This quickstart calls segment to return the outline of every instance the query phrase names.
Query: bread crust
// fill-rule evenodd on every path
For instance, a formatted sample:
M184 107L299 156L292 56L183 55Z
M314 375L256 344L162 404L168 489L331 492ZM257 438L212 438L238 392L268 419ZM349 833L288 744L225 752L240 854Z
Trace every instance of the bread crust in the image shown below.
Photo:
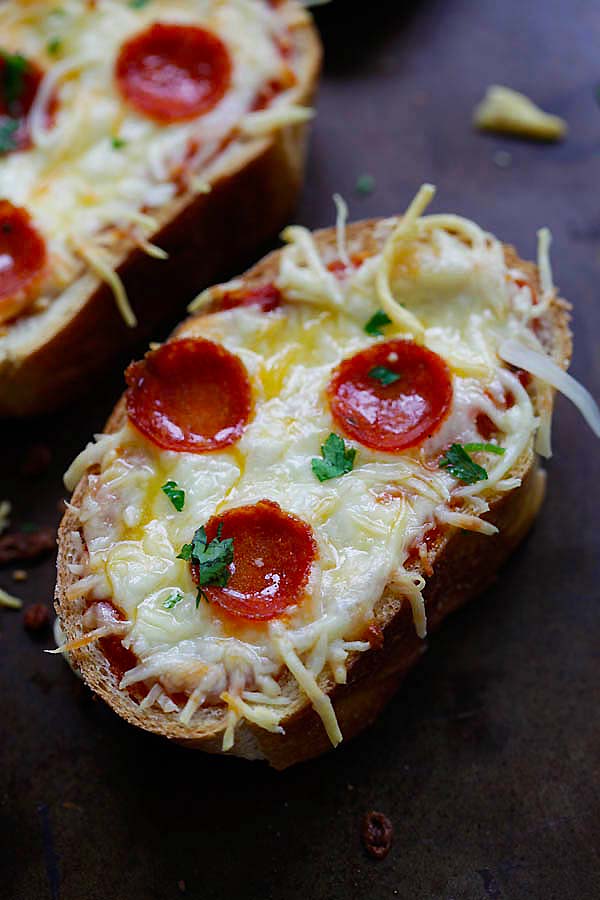
M101 371L116 355L151 335L160 324L169 322L198 289L246 265L251 255L275 235L291 216L302 184L308 128L304 122L275 130L272 134L242 142L221 163L217 160L210 194L186 192L158 212L159 229L149 238L169 253L168 260L156 260L141 251L130 239L124 240L115 268L121 278L139 323L135 329L126 326L117 308L111 289L89 272L78 281L69 309L49 320L40 314L40 328L33 328L31 338L15 346L10 330L0 341L0 417L24 416L52 411L85 390L90 375ZM305 24L297 25L292 32L298 60L298 83L290 93L290 102L310 106L317 88L322 52L318 33L308 17Z
M493 581L499 568L530 529L543 499L545 478L531 445L510 473L523 479L519 488L492 497L485 519L496 525L500 532L492 537L456 529L444 531L429 549L428 566L433 571L423 591L430 634L438 627L447 615L478 594ZM383 633L383 646L349 656L347 684L337 684L324 672L317 681L330 697L345 741L370 724L396 690L406 672L415 664L427 646L415 633L410 603L389 585L374 608L374 622ZM220 753L226 716L223 708L207 709L199 713L189 727L153 708L142 711L127 692L118 690L117 680L98 646L91 645L70 653L72 664L79 669L85 681L126 721L190 747ZM286 734L272 734L244 720L237 725L235 745L229 753L251 759L265 759L278 770L319 755L332 747L319 717L290 675L282 674L281 682L291 700L289 713L282 722ZM80 614L85 608L84 601L66 601L66 591L75 580L66 563L79 561L71 533L81 529L76 515L68 509L59 528L58 578L54 605L68 639L81 637ZM545 321L551 355L562 368L568 368L572 347L567 302L556 298L549 309ZM273 252L242 277L245 286L271 280L277 275L280 251ZM375 249L373 234L377 219L352 224L348 229L348 240L366 250ZM513 248L505 246L507 265L523 270L539 289L537 267L520 259ZM126 416L125 401L121 398L105 428L110 433L121 428ZM173 337L202 332L201 314L184 321L175 331ZM335 246L335 229L327 229L314 234L319 249ZM85 475L74 492L73 503L77 508L86 490L87 479Z

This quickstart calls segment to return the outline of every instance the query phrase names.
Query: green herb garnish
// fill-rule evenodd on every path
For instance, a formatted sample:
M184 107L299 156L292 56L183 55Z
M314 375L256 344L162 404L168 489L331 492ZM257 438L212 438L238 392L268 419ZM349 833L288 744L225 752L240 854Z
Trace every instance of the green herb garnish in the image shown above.
M365 195L372 193L375 188L376 184L375 178L370 173L365 173L358 177L355 187L357 192Z
M323 459L313 458L311 462L312 471L321 482L346 474L352 470L356 453L354 448L347 448L343 439L332 432L321 448Z
M4 70L2 76L0 90L10 113L15 112L15 105L23 93L24 85L24 77L27 71L28 65L27 60L20 54L11 54L0 50L0 55L4 61Z
M126 141L122 138L116 136L111 138L111 143L112 147L116 150L121 149L126 145Z
M459 480L466 484L472 484L482 480L487 480L488 476L487 471L481 466L474 462L465 449L459 444L452 444L440 460L439 465L443 468L447 468L450 473Z
M183 598L183 594L179 591L175 591L166 599L162 605L165 610L169 610L175 607Z
M5 121L0 123L0 155L4 154L16 149L17 145L14 140L14 134L17 130L19 126L19 122L13 119L6 119Z
M470 457L469 452L491 452L501 455L506 451L494 444L479 443L462 445L453 443L439 461L440 467L445 468L459 480L466 484L473 484L479 481L488 479L488 472Z
M229 566L233 561L234 552L233 545L233 537L221 541L222 523L220 523L217 530L217 535L209 544L204 527L197 529L190 544L184 544L178 557L190 562L197 567L199 588L195 606L198 607L201 598L208 599L202 588L207 586L226 587L231 574Z
M364 331L368 334L374 336L382 336L383 334L381 329L392 321L386 313L382 310L378 310L367 322L364 327Z
M505 452L505 448L501 447L496 444L488 443L471 443L463 445L464 449L468 452L490 452L499 455L503 455Z
M147 5L151 0L129 0L129 6L134 9L140 9Z
M168 497L175 509L179 512L181 512L184 506L185 500L185 492L179 487L175 481L170 480L160 487L164 494Z
M57 55L61 49L62 45L62 40L58 37L53 37L48 41L46 46L47 52L51 55Z
M392 384L401 379L401 374L396 373L384 366L375 366L368 372L368 376L380 382L384 387Z

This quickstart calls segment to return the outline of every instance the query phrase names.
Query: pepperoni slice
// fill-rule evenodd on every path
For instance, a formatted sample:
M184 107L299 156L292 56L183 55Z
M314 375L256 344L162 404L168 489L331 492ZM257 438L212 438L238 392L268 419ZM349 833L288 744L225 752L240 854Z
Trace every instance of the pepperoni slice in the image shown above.
M17 54L13 55L0 53L0 131L8 135L8 148L5 152L27 149L31 144L27 118L36 96L43 74L35 64Z
M328 397L333 417L346 434L368 447L388 452L400 451L417 445L438 430L449 410L452 398L452 387L449 371L443 359L436 354L408 340L393 340L375 345L343 361L335 371L327 389ZM400 377L390 379L385 377L386 371Z
M12 205L9 201L0 200L0 322L7 321L17 316L28 306L34 297L45 267L47 255L45 242L34 226L26 210Z
M301 600L317 550L311 528L301 519L282 510L278 504L268 500L262 500L256 504L232 509L210 519L206 526L207 541L213 541L220 527L220 539L233 538L233 561L229 566L231 574L225 587L203 587L209 602L215 602L231 615L254 620L266 620L274 618ZM192 576L197 584L199 580L198 567L192 564Z
M115 73L118 86L125 100L140 112L156 120L166 123L191 119L209 111L220 101L230 85L232 65L228 50L218 36L200 27L181 24L155 23L145 31L135 36L124 44L117 59Z
M163 449L196 453L219 450L239 440L249 419L251 408L251 388L246 370L241 360L221 346L205 339L184 339L170 342L147 354L143 361L132 363L125 372L128 387L127 406L130 419L143 434Z
M266 283L250 289L234 291L224 294L218 304L218 310L227 310L238 307L244 307L255 306L259 307L262 312L269 312L274 310L280 306L282 298L279 290L274 284Z

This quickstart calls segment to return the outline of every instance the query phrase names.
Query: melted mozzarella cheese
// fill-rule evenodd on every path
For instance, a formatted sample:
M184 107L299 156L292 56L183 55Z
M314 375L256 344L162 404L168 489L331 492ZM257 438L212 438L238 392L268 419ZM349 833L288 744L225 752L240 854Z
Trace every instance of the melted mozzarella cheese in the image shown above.
M148 251L146 236L156 230L161 209L176 197L182 168L190 185L197 183L199 193L210 188L211 164L236 148L230 139L243 140L244 122L248 118L248 132L259 127L250 110L261 89L270 82L280 80L294 60L283 60L277 42L285 39L296 4L276 9L263 0L155 0L139 8L124 0L106 0L93 4L70 0L55 5L37 0L31 3L0 3L0 50L23 54L46 71L30 115L33 148L0 157L0 196L26 208L49 245L53 269L32 312L42 315L48 303L88 269L107 282L125 232ZM229 50L233 66L231 86L214 109L196 119L166 125L155 122L124 103L114 80L114 62L124 42L156 22L202 25L220 37ZM264 123L263 130L280 127L288 113L294 122L309 112L291 106L285 89L273 103L278 120ZM58 102L54 125L47 128L46 111L53 97ZM27 329L27 316L13 324L12 329ZM119 304L128 319L130 313L121 296ZM119 300L119 286L112 278L111 286Z
M187 693L187 704L173 709L187 724L205 703L228 706L224 748L231 747L236 722L242 717L274 731L298 701L280 675L285 667L319 712L333 744L341 739L334 712L322 689L327 679L343 683L348 659L370 647L362 638L388 585L411 605L418 635L426 635L422 576L404 567L411 550L434 524L491 534L497 529L482 519L490 498L521 483L510 472L531 448L538 421L529 395L513 372L497 358L499 344L529 331L534 305L530 290L521 288L506 266L500 243L458 217L414 217L409 235L399 231L396 219L378 224L375 236L380 249L340 280L326 268L342 247L351 255L363 248L344 234L343 209L339 206L338 246L320 251L309 231L288 228L277 283L287 302L271 313L244 306L188 321L184 332L219 342L243 361L253 386L254 415L237 445L207 455L161 451L129 424L89 446L68 473L71 485L92 465L100 469L88 478L88 488L79 513L88 554L84 577L72 590L89 594L91 601L110 598L131 623L123 642L138 658L138 664L123 676L122 689L141 682L149 689L144 708L171 693ZM378 341L363 326L381 305L380 280L384 266L392 301L411 313L387 325L384 337L407 336L407 323L416 322L419 339L446 359L452 373L453 402L445 423L421 447L390 455L347 441L357 452L351 473L320 483L310 468L328 434L336 430L323 393L338 363ZM308 599L271 624L222 617L216 607L197 601L189 564L177 558L183 544L213 515L269 498L311 525L319 550L309 578ZM506 452L484 458L489 480L463 486L436 462L448 444L482 441L477 417L490 419ZM169 479L185 491L185 507L178 513L160 488ZM163 604L176 590L183 598L170 609Z

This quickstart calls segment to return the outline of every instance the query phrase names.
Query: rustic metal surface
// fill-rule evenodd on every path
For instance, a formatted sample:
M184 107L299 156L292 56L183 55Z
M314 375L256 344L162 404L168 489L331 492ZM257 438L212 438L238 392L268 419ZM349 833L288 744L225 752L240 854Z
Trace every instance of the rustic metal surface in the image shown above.
M367 734L330 756L279 775L262 765L188 752L123 724L73 677L61 659L42 654L51 636L35 640L23 631L21 614L0 610L0 896L17 900L148 900L182 896L214 900L393 898L463 900L600 897L598 670L600 568L597 533L600 473L598 445L572 409L559 399L547 499L535 530L484 598L449 621L391 705ZM332 191L344 194L355 218L402 210L422 179L439 184L435 207L468 214L531 257L535 251L535 230L544 223L553 229L555 280L575 305L576 351L572 370L600 396L599 212L600 112L594 90L600 79L600 18L598 5L587 0L424 0L419 2L338 0L318 13L328 54L304 197L298 219L311 227L333 222ZM56 524L62 469L107 415L121 387L119 376L90 384L87 399L57 419L0 428L1 494L15 503L15 523ZM563 145L543 146L478 135L470 127L471 110L486 86L494 81L521 88L570 122L570 137ZM396 836L391 853L382 863L366 858L359 841L361 817L374 808L393 819ZM54 581L51 560L32 567L29 581L14 586L8 571L0 572L0 583L32 601L49 601ZM52 468L38 480L16 474L27 447L39 440L51 444ZM355 192L356 178L373 173L378 187L367 197Z

